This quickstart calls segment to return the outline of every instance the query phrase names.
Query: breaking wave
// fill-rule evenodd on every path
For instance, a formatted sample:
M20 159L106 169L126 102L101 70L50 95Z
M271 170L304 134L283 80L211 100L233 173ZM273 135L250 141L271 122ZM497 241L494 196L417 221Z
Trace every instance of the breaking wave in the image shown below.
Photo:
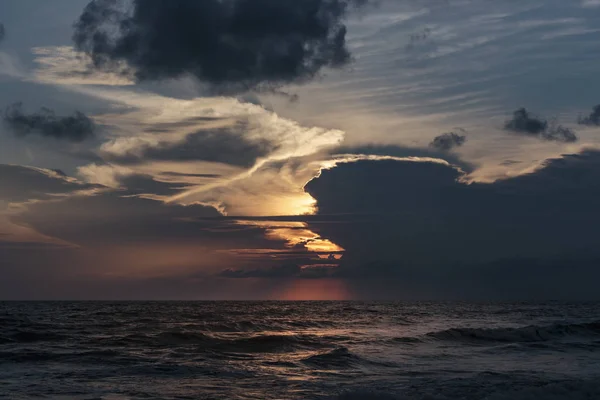
M600 321L596 321L591 323L571 324L557 324L546 326L531 326L515 328L453 328L430 333L426 335L428 338L445 341L470 341L523 343L528 342L542 342L573 337L592 337L596 336L600 337Z

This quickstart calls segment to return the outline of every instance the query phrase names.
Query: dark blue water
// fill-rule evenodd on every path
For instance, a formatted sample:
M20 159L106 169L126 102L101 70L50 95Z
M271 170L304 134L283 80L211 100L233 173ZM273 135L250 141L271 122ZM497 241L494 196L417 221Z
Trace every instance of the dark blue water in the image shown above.
M152 302L126 303L84 302L8 303L0 303L0 398L13 399L346 399L452 399L477 400L530 399L559 400L600 399L600 304L485 304L314 302Z

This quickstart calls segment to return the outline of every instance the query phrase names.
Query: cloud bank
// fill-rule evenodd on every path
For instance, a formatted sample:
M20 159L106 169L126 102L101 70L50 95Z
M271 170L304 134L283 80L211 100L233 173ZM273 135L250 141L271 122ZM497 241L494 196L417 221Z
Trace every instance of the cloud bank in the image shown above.
M529 174L492 183L462 183L465 173L446 164L440 163L401 161L361 161L326 170L306 186L306 190L317 200L319 215L347 215L347 223L322 224L310 227L347 250L342 262L345 273L369 276L391 276L404 273L403 269L421 268L434 274L461 265L482 265L504 259L517 258L547 259L590 254L600 257L594 240L600 233L600 215L596 205L600 195L600 152L589 151L549 161L542 169Z

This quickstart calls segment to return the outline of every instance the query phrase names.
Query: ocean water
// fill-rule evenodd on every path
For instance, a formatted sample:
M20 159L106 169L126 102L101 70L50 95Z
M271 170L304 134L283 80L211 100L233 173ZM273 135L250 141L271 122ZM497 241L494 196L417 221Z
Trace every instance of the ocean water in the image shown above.
M371 303L355 302L140 302L120 303L98 302L0 302L0 399L75 399L79 400L172 399L360 399L562 400L600 399L600 303L564 304Z

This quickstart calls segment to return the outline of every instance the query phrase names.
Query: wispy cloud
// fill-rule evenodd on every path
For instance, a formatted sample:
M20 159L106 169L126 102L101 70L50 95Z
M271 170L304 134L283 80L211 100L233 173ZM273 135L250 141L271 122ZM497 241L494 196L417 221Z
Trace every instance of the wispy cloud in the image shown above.
M53 47L36 47L32 49L37 67L33 72L33 77L36 81L50 84L73 85L84 85L123 86L134 85L133 79L127 77L119 74L94 70L89 67L89 60L79 54L70 46L55 46Z

